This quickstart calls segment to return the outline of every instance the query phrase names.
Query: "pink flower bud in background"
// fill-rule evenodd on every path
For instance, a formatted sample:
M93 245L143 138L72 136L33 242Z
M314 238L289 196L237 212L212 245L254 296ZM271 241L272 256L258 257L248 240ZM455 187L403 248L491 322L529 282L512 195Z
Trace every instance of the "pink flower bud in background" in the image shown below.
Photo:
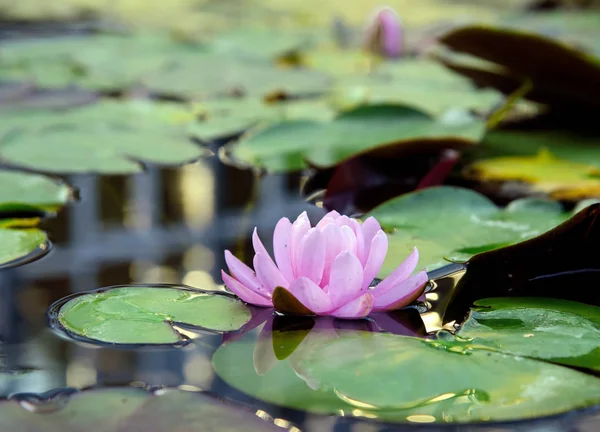
M365 49L372 52L387 58L396 58L401 56L403 48L403 34L401 21L395 10L389 7L381 7L371 14L364 29L364 45Z
M223 282L230 290L247 303L265 307L277 306L273 301L273 292L279 287L289 292L307 309L315 315L328 315L340 318L362 318L373 312L399 309L411 303L421 295L429 278L424 270L411 277L418 263L418 252L416 248L403 263L386 278L374 287L370 286L383 264L388 248L387 236L373 216L362 223L333 211L323 217L316 226L312 228L305 211L292 223L286 218L282 218L275 227L273 242L275 261L270 256L259 238L255 228L252 239L255 252L254 271L232 255L229 251L225 251L225 258L232 276L222 271Z

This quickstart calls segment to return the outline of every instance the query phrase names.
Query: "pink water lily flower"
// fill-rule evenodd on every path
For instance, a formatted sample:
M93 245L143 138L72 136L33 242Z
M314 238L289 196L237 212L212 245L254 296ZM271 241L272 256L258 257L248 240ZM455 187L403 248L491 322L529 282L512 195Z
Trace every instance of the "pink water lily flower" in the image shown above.
M306 212L302 213L293 224L286 218L282 218L275 227L273 242L275 262L270 256L259 238L255 228L252 239L255 253L253 262L254 271L226 250L224 256L232 276L222 271L223 281L228 288L245 302L258 306L278 308L278 302L274 300L274 291L284 289L312 314L334 316L340 318L362 318L373 312L398 309L411 303L421 295L428 280L425 270L411 276L418 263L418 252L416 248L389 276L375 286L370 286L384 262L388 247L387 237L374 217L367 218L362 224L356 220L332 211L323 217L316 226L312 228Z

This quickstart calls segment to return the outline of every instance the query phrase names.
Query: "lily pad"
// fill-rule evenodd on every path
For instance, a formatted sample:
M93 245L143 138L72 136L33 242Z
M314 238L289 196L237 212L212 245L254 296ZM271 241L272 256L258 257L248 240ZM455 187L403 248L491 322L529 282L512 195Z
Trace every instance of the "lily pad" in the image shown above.
M43 256L48 250L49 246L47 237L45 232L35 229L16 229L0 228L0 268L11 267L23 264ZM12 225L20 225L22 220L13 220ZM5 219L2 223L3 227L10 226Z
M167 67L150 75L142 81L154 91L189 98L201 98L231 95L240 93L249 96L264 96L272 93L281 92L287 95L307 95L323 93L328 90L331 84L329 77L319 72L306 69L288 69L278 68L267 61L251 61L237 57L231 57L220 54L208 53L204 55L180 56Z
M250 334L235 342L221 346L213 357L213 366L220 377L230 385L256 398L287 407L323 414L340 414L397 422L421 422L460 423L484 421L513 420L551 415L594 404L600 400L600 379L553 364L487 351L456 352L422 339L385 334L352 331L318 332L313 330L308 334L293 332L277 336L279 341L284 337L303 341L291 356L272 365L269 370L256 371L255 335Z
M570 200L575 201L590 198L600 197L600 169L588 164L571 162L559 159L545 149L535 156L524 156L504 157L482 160L472 164L465 169L465 175L469 178L484 182L493 181L505 182L515 181L527 184L530 192L545 194L556 200Z
M66 184L58 182L48 177L41 175L4 170L0 172L0 211L5 211L7 205L16 206L17 210L20 205L26 205L48 210L55 210L69 201L71 194L71 190Z
M477 301L471 312L457 334L468 346L477 349L484 347L497 351L520 356L535 358L562 364L596 370L600 370L600 308L575 302L544 298L491 298Z
M259 98L222 98L195 104L192 110L197 119L189 123L187 129L191 135L205 141L209 141L220 138L229 137L242 132L250 127L260 123L294 119L305 119L323 121L331 120L336 112L323 100L311 100L313 99L268 103Z
M467 189L445 186L439 186L413 192L391 200L372 210L367 216L374 216L388 233L389 249L379 277L386 276L406 258L416 245L420 254L419 266L431 271L448 263L445 259L464 261L476 254L523 241L543 233L564 221L569 215L555 202L533 198L517 200L504 209L499 208L485 196Z
M174 389L165 389L149 392L141 388L128 387L90 389L79 392L56 392L51 399L40 398L30 394L25 397L16 395L11 399L0 402L0 429L7 430L60 432L78 432L83 430L109 432L141 430L168 430L174 432L183 432L191 430L200 430L209 432L245 430L250 431L278 431L282 430L269 422L261 419L245 407L222 401L212 396L198 392L191 392Z
M44 87L63 87L73 84L95 89L116 89L127 88L140 83L143 77L166 66L178 56L191 54L202 55L205 51L204 46L179 43L167 37L155 35L141 34L134 37L114 35L103 35L31 40L2 44L2 55L0 59L0 77L31 80Z
M476 26L468 26L453 31L441 38L440 42L453 50L469 54L501 66L506 71L480 69L469 66L461 66L460 62L448 64L456 71L465 74L480 84L488 85L508 94L513 92L527 81L531 82L532 88L525 97L536 102L544 103L565 110L569 108L580 109L584 107L590 109L599 107L598 96L600 92L600 59L586 54L557 41L532 33L507 29Z
M485 128L484 122L469 117L458 120L451 118L433 118L421 111L403 105L374 105L360 107L340 114L331 122L323 123L297 120L278 123L251 133L233 146L232 153L236 159L277 172L300 170L307 166L305 159L315 166L324 167L333 166L352 156L377 149L384 151L387 146L397 145L408 146L419 146L434 142L438 144L446 142L450 144L457 142L477 143L482 136Z
M489 89L483 90L476 89L468 79L446 68L439 63L432 60L420 59L405 59L399 62L389 62L382 65L368 76L354 76L339 80L334 93L335 102L346 109L362 104L405 104L424 111L435 116L440 115L450 110L471 110L487 112L502 101L503 95L497 91Z
M137 160L162 164L180 164L198 158L205 151L188 139L184 128L161 118L164 106L145 101L134 101L129 103L106 102L66 111L52 111L28 110L4 113L0 126L0 156L5 162L19 166L46 172L69 173L98 172L107 174L139 172L142 168Z
M571 132L546 129L537 131L497 130L488 132L477 151L477 158L484 158L514 156L535 156L541 151L546 150L559 159L575 163L586 164L600 169L600 137L586 136Z
M113 287L67 297L51 307L49 315L56 320L55 327L81 340L93 343L101 342L115 344L182 344L187 343L188 338L178 331L177 327L183 326L218 331L233 331L238 329L250 319L251 314L248 308L239 300L221 293L199 291L181 287L159 286L139 286L134 285Z

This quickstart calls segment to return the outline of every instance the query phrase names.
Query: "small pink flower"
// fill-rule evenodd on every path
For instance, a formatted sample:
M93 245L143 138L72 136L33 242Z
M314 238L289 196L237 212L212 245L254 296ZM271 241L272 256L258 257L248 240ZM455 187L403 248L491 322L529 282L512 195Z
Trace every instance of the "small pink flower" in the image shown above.
M398 57L402 54L403 44L403 40L402 25L399 17L395 10L389 7L381 7L373 12L367 22L364 32L364 44L367 50L371 51L384 57L394 58Z
M232 255L229 251L225 251L225 259L232 276L222 271L223 281L228 288L245 302L264 307L277 306L272 299L276 288L285 289L307 309L315 315L328 315L340 318L362 318L372 312L387 311L401 308L411 303L421 295L429 278L424 270L411 277L418 261L418 252L416 248L403 263L386 278L374 287L369 287L382 266L388 247L387 237L377 221L371 216L361 224L356 220L332 211L326 215L316 226L312 227L305 211L292 223L286 218L282 218L276 226L273 239L275 262L271 258L258 236L255 228L252 239L255 252L254 271Z

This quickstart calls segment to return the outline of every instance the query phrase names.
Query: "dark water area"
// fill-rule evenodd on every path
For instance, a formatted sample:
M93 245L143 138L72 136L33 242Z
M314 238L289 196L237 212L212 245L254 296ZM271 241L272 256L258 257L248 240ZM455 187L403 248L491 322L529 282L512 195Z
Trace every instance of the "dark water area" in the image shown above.
M66 180L79 191L80 201L72 203L41 225L48 231L52 246L48 254L39 260L0 272L0 372L0 396L7 397L23 394L54 392L62 388L82 388L124 385L177 387L189 391L202 390L251 406L260 416L268 415L287 430L326 431L452 430L511 430L596 431L600 422L600 412L594 408L540 420L499 424L461 426L451 425L387 425L368 420L309 414L256 400L229 386L216 375L211 365L211 357L222 341L222 335L206 334L184 347L166 348L120 349L87 345L61 338L48 327L46 311L52 303L70 294L113 285L136 283L163 283L182 284L209 290L220 284L220 269L225 267L223 250L230 249L240 256L251 257L249 239L252 230L256 225L267 246L271 243L272 228L282 216L293 218L306 209L314 222L324 213L323 209L305 202L297 191L304 180L300 175L260 177L254 173L223 165L215 156L178 168L149 167L145 173L129 176L71 176ZM443 309L441 293L452 290L463 274L461 266L455 265L431 274L436 279L435 288L427 297L433 308L422 316L426 327L436 325L436 312ZM48 405L38 401L41 410Z

